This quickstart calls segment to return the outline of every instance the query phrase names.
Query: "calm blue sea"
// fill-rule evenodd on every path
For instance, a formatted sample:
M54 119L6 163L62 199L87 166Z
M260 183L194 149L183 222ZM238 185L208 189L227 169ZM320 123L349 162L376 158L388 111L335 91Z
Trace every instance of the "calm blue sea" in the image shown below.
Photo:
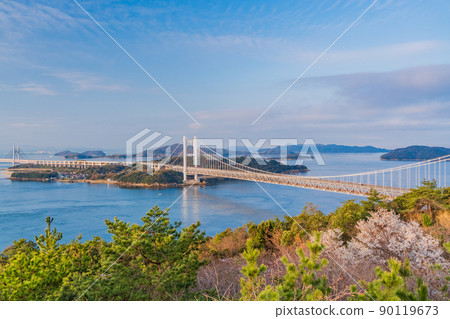
M250 221L258 222L278 216L282 217L284 213L255 183L242 181L227 182L212 186L191 188L183 196L183 189L166 189L162 190L142 189L124 189L111 185L104 185L30 182L13 182L8 179L4 170L0 170L0 251L7 247L13 240L21 238L32 239L43 232L45 225L45 216L51 216L55 219L53 225L64 234L63 241L69 241L82 233L84 240L100 234L103 238L110 239L103 220L117 217L132 223L139 223L142 216L152 207L156 205L162 208L172 207L170 211L170 219L182 222L185 227L199 219L202 229L209 235L213 235L229 227L233 228L238 227ZM331 212L345 200L358 197L347 195L277 185L261 184L291 215L298 215L307 202L316 203L325 214ZM326 166L317 166L314 161L304 162L311 171L305 174L312 175L328 175L354 173L404 165L409 162L392 162L379 160L380 154L323 154ZM0 169L9 166L0 164Z

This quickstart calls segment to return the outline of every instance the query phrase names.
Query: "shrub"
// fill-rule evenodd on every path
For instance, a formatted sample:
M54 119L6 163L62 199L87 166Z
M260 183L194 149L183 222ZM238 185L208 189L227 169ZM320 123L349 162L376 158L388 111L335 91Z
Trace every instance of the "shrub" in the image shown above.
M365 219L370 214L365 211L363 206L357 203L353 200L348 200L343 203L335 212L330 215L330 226L333 228L339 228L342 232L343 238L348 241L354 233L354 229L356 225L361 219Z
M303 209L301 214L292 218L290 217L286 217L287 221L286 223L290 228L284 232L282 238L282 243L285 245L292 245L296 237L300 238L309 237L312 232L316 231L320 231L325 230L328 225L330 217L329 215L325 215L319 210L317 205L314 205L308 202Z
M247 231L245 227L240 227L234 230L229 229L229 228L215 236L207 242L207 249L211 252L213 256L221 258L227 258L232 257L241 253L245 248L248 235Z
M302 300L321 300L332 291L327 285L327 280L325 276L318 277L316 272L320 272L328 262L326 259L319 260L320 255L324 248L324 245L320 243L320 233L316 232L314 236L314 240L306 243L311 256L307 257L301 248L297 249L297 253L300 258L299 264L290 263L285 256L281 259L286 268L286 273L282 278L280 284L275 286L269 285L262 287L265 283L262 275L268 268L263 264L257 267L257 258L260 252L253 248L250 242L243 256L247 262L242 271L244 276L241 280L241 300L281 300L285 301Z
M388 261L389 271L384 271L378 266L375 271L377 278L371 282L360 281L360 285L365 291L361 293L357 292L357 286L353 285L351 288L353 295L349 300L380 301L428 301L428 291L427 287L420 278L417 281L417 289L414 291L409 289L406 284L405 279L411 275L409 263L408 259L403 263L393 258Z
M426 213L425 212L422 216L422 224L424 227L428 227L432 226L433 222L432 218Z
M277 218L273 220L262 221L259 225L254 224L256 223L250 222L247 226L250 241L252 246L258 249L270 250L272 251L276 250L276 248L273 241L274 241L273 235L277 229L283 229L283 223Z
M241 300L257 300L260 292L264 286L265 281L262 275L268 268L263 264L259 266L257 265L258 257L260 253L259 249L254 248L251 240L247 240L247 247L243 254L243 258L246 260L247 264L242 268L242 272L243 276L241 279Z

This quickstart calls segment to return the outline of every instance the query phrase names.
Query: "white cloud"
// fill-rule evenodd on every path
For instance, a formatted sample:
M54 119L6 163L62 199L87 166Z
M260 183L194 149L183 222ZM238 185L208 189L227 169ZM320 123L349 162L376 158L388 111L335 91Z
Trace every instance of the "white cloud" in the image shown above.
M415 42L410 42L398 43L390 45L379 46L366 48L347 50L334 50L327 53L326 59L327 63L339 63L360 60L384 60L388 59L391 60L400 58L404 58L444 48L446 44L440 41L417 41Z
M16 123L8 123L7 125L12 128L18 129L33 128L41 128L45 126L44 124L40 123L30 123L18 122Z
M39 84L34 83L31 83L22 85L18 88L17 87L17 91L28 92L37 94L42 95L54 96L58 94L54 91L43 86Z
M403 69L390 72L371 72L307 78L306 81L320 87L327 86L332 86L336 88L336 96L348 98L349 101L362 103L382 109L397 107L407 104L412 104L423 101L442 100L450 100L450 65L432 65Z
M75 91L101 91L116 92L120 92L128 90L128 87L118 84L110 83L105 79L99 76L92 74L84 72L57 72L49 74L49 75L59 79L63 80L71 85Z
M23 2L7 0L0 2L0 25L2 25L0 33L7 37L12 38L20 37L26 34L34 32L38 30L59 30L79 26L81 22L66 13L56 8L45 5L34 1L30 3L23 3Z
M43 85L36 83L25 83L27 84L16 85L18 86L0 84L0 91L19 92L25 92L32 93L40 95L54 96L58 94L53 90Z

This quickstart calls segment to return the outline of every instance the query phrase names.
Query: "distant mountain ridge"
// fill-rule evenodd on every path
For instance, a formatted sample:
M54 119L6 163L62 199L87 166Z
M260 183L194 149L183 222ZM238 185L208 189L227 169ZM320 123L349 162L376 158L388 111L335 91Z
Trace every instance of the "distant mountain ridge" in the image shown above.
M388 149L378 148L371 146L351 146L332 144L316 144L317 148L320 153L385 153L391 151ZM291 145L287 147L288 154L293 155L298 155L303 147L302 143L298 145ZM268 149L261 149L260 152L261 155L273 155L280 154L280 146Z
M351 146L332 144L318 144L316 145L320 153L385 153L391 151L388 149L378 148L371 146ZM66 159L75 159L98 158L104 157L109 158L126 158L126 154L119 154L107 155L101 151L88 151L80 153L67 150L55 154L55 156L61 156ZM153 150L153 156L157 159L165 158L167 153L166 151L169 147L169 153L173 156L180 156L182 153L182 144L171 144L173 145L163 146ZM276 155L280 155L280 146L270 148L263 148L258 151L261 156L266 156L271 157ZM288 155L293 156L298 156L303 146L304 145L301 144L297 145L290 145L287 147ZM252 153L243 147L237 147L236 156L247 156ZM222 155L228 157L230 152L226 149L222 149ZM192 153L192 146L188 145L188 153ZM143 151L142 157L146 157L147 151ZM211 149L215 150L215 148L210 146Z
M61 156L65 159L80 159L97 158L104 157L107 155L102 151L97 150L91 151L86 151L81 153L73 152L67 150L65 151L59 152L54 155L57 156Z
M427 160L443 156L450 154L450 148L440 147L434 147L414 145L413 146L409 146L405 148L399 148L392 151L388 153L384 154L380 157L383 160L395 160L399 161L406 160Z

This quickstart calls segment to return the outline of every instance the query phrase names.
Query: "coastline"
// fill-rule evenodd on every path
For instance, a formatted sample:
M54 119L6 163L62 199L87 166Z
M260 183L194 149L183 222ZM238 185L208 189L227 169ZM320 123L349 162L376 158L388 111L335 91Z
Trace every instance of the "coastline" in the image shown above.
M380 160L383 161L425 161L430 160L430 158L426 159L384 159L380 157Z
M46 182L53 182L72 183L76 183L99 184L103 184L116 185L121 188L136 188L157 189L178 188L187 186L191 184L181 183L183 184L172 183L164 184L156 183L152 184L134 183L125 183L112 180L79 180L57 179L49 179L27 178L14 178L10 177L9 179L12 181L23 181ZM196 183L201 186L205 186L208 184L204 181Z

